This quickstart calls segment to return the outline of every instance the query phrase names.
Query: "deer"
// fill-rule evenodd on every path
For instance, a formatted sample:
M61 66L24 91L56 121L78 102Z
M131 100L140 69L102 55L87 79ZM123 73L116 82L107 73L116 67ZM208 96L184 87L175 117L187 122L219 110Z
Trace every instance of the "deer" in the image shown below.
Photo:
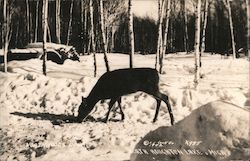
M78 115L76 118L77 122L81 122L86 119L93 109L96 103L101 100L110 99L108 110L106 117L104 121L107 123L111 111L114 104L117 102L121 112L121 120L124 120L125 117L121 107L121 97L130 94L140 91L150 95L155 98L157 103L155 115L153 121L153 123L157 121L158 114L160 109L161 101L165 102L167 106L171 121L171 125L174 125L174 118L168 96L164 94L159 91L159 76L157 70L150 68L127 68L123 69L119 69L107 72L102 75L94 86L89 94L86 98L82 97L82 101L78 109Z

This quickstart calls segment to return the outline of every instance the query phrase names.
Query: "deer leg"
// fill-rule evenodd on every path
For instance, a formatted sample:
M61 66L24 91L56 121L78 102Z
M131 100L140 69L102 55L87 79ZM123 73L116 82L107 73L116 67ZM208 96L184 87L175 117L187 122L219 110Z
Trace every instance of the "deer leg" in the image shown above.
M170 103L169 102L168 96L159 92L159 91L156 92L152 94L153 93L151 93L153 96L165 102L167 106L171 121L171 125L174 125L174 118Z
M157 119L160 107L161 101L162 100L156 99L157 103L157 105L155 115L153 121L153 123L157 121Z
M169 100L168 96L159 92L160 98L166 103L169 113L171 121L171 125L174 125L174 118L170 103L169 104Z
M121 120L124 120L125 118L125 116L121 106L121 97L116 101L118 101L118 105L120 109L121 115Z
M106 124L109 118L109 115L115 102L117 101L117 99L111 98L111 99L109 103L109 109L105 119L104 121Z

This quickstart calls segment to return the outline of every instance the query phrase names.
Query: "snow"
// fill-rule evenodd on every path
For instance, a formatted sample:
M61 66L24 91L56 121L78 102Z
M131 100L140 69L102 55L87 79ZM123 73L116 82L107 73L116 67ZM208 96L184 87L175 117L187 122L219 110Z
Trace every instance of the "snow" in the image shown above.
M170 126L170 119L165 103L162 104L157 122L153 124L152 121L154 116L156 104L155 100L150 96L140 92L122 97L122 108L124 109L125 117L124 122L118 121L121 117L119 111L111 114L112 118L106 125L100 121L105 115L108 109L108 101L96 105L97 108L91 113L91 117L85 122L78 124L69 121L77 115L78 106L81 104L81 97L87 96L98 79L106 70L103 58L103 54L97 54L97 78L93 78L93 55L81 56L81 62L66 60L62 66L49 61L47 63L47 76L42 76L42 61L37 59L33 59L25 61L12 61L8 63L9 73L7 74L0 72L0 141L1 145L0 154L0 160L118 160L129 160L136 144L149 132L163 126ZM210 102L220 100L231 103L243 108L247 108L247 97L249 97L249 62L245 59L221 59L221 55L211 55L207 53L202 58L203 63L202 78L197 89L193 88L193 66L194 59L192 55L178 54L173 54L166 56L163 69L164 74L160 75L160 90L169 96L176 122L185 118L194 110ZM128 56L123 54L108 54L111 70L128 67ZM135 55L135 67L154 67L155 59L155 55Z
M249 152L248 152L250 144L249 135L249 111L245 109L235 105L221 101L214 101L216 102L209 103L195 110L188 116L174 126L170 127L165 127L163 126L149 133L136 145L135 152L131 156L131 161L171 160L186 161L191 161L195 160L208 161L221 160L225 161L232 160L242 160L249 159ZM162 146L150 144L149 142L154 142L156 143L165 141L166 140L173 143ZM137 153L138 149L146 150L149 154ZM175 151L180 150L176 153L169 154L170 150Z

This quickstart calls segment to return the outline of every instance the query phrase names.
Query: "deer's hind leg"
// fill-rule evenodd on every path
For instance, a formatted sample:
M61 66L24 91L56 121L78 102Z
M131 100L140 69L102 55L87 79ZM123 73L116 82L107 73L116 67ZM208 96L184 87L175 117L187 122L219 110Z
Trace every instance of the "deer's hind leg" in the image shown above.
M156 121L158 114L160 106L159 108L158 105L159 104L161 103L158 103L158 100L161 100L165 102L167 106L171 121L171 125L175 124L174 123L174 118L170 103L169 104L169 99L167 95L164 94L159 91L158 87L154 88L156 89L152 89L146 92L146 93L150 94L156 98L157 102L156 114L155 115L154 121Z
M121 116L121 120L124 120L125 118L125 116L121 106L121 97L119 97L117 101L118 103L119 109L120 107Z
M169 100L168 96L159 92L158 91L156 95L159 97L157 98L159 98L165 102L167 106L171 121L171 125L174 125L174 118L171 106L169 102Z

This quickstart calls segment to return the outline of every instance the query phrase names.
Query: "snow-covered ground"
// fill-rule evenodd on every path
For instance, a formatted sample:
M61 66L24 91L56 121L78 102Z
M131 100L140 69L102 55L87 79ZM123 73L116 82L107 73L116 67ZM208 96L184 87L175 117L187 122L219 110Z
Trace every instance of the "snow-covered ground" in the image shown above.
M129 160L130 156L139 140L149 132L163 126L170 126L170 121L166 105L162 103L157 123L152 123L154 115L156 103L154 99L150 96L140 92L123 97L122 102L122 108L124 109L125 119L123 122L115 121L121 119L119 113L113 113L113 119L106 124L96 120L104 118L107 111L108 101L96 104L97 110L90 115L93 117L84 122L80 123L71 123L69 120L77 115L78 106L80 105L82 96L86 97L100 76L105 72L105 68L102 54L97 54L97 60L98 68L97 70L98 78L93 78L93 55L81 56L81 62L75 62L67 59L63 65L58 65L49 61L47 64L48 77L42 76L42 61L37 59L22 61L15 61L9 62L9 74L0 73L0 160L73 160ZM202 57L203 67L201 80L197 90L193 89L193 79L194 59L192 55L180 54L169 54L165 59L164 73L160 77L160 87L161 91L169 96L176 122L182 120L194 110L203 105L218 100L222 100L246 108L250 106L247 102L247 97L249 97L249 62L245 59L221 59L221 55L214 55L206 54ZM111 70L128 67L128 56L121 54L108 54ZM136 67L154 67L155 61L155 55L150 55L144 56L136 54L134 62Z

